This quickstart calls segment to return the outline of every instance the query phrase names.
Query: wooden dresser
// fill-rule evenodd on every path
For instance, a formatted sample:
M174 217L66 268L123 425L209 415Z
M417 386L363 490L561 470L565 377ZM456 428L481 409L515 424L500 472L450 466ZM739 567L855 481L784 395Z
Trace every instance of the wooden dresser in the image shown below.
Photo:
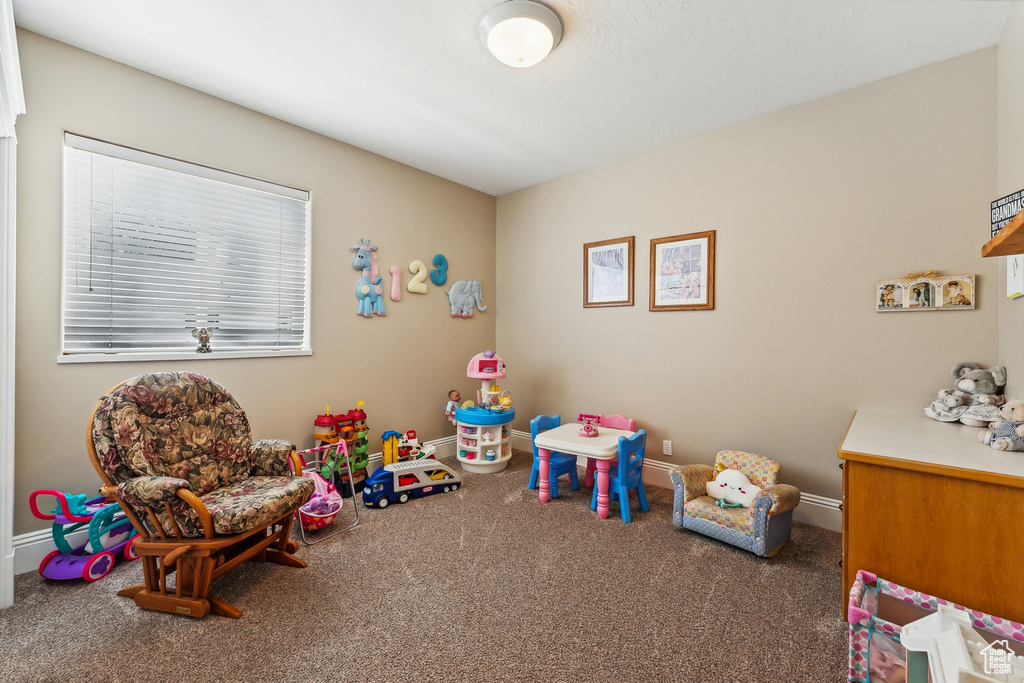
M863 569L912 589L1011 620L1024 622L1024 452L1002 452L979 443L980 429L953 423L940 423L922 415L856 411L838 453L843 469L843 615L857 569Z

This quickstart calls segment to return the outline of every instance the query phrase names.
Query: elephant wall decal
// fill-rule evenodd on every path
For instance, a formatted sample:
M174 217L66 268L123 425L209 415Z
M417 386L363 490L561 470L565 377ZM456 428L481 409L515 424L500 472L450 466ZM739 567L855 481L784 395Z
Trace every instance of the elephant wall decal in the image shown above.
M474 303L480 312L486 311L486 306L481 303L482 293L481 281L476 280L461 280L454 283L447 292L451 310L451 318L472 318L474 313Z

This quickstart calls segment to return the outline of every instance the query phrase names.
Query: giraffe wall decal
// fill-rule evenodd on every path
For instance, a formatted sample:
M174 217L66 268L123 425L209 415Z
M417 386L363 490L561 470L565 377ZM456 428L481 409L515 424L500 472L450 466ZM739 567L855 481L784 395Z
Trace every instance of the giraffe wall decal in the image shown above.
M352 245L351 249L356 253L352 264L354 269L361 272L361 277L356 287L356 294L358 301L357 314L370 318L376 315L386 317L387 313L384 303L382 279L379 273L376 251L378 247L371 244L369 239L361 239L359 244Z

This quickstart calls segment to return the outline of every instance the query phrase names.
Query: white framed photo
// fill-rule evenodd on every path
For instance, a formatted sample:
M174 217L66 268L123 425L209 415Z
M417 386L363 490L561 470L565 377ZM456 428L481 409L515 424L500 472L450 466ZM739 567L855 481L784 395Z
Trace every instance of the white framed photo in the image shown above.
M634 255L634 236L625 237L584 244L584 307L633 306Z

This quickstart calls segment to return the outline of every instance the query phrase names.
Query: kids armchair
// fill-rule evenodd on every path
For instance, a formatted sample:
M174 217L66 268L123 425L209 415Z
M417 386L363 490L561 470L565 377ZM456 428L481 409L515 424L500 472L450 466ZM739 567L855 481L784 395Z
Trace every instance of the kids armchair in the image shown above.
M86 445L91 459L104 484L100 493L117 502L139 533L132 546L142 560L145 584L119 590L119 595L133 598L139 607L200 618L211 612L236 618L241 614L237 608L209 594L212 582L246 560L268 561L295 567L307 566L293 554L299 545L288 537L295 510L310 498L314 488L312 479L292 476L302 468L291 442L275 440L252 440L247 416L230 394L214 381L192 372L143 374L118 385L99 401L90 419ZM174 586L167 585L170 575L175 575Z
M570 478L570 483L573 490L578 490L579 487L576 456L552 451L550 456L549 467L550 498L558 498L558 486L557 482L559 477L568 474ZM531 438L534 442L539 433L560 426L560 415L550 416L540 415L530 420ZM533 444L533 450L534 460L528 484L528 490L534 490L537 486L539 474L540 459L537 446Z
M671 472L674 488L673 524L716 538L764 557L772 557L790 538L793 511L800 501L800 492L794 486L776 483L781 466L776 462L764 456L736 451L722 451L716 455L716 464L742 472L752 484L762 489L749 507L722 508L706 492L706 484L715 478L715 470L712 466L699 464L674 467Z

